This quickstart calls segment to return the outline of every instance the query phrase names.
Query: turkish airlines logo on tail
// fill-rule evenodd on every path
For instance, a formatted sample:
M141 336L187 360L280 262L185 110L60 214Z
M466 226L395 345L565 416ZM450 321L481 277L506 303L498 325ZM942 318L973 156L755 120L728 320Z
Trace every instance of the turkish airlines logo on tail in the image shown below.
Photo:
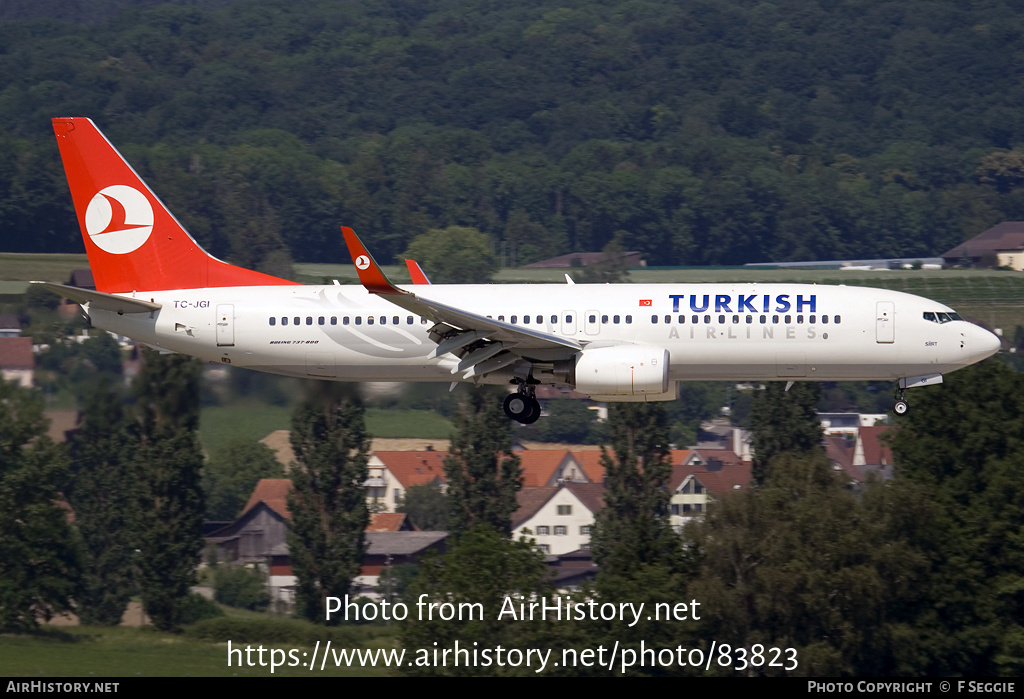
M370 262L368 257L364 255L357 256L355 263L356 267L360 270L365 270L370 266Z
M113 185L102 190L93 197L88 206L85 216L85 224L87 232L93 242L106 252L113 254L125 254L135 251L147 241L153 230L154 213L149 201L140 191L125 185Z

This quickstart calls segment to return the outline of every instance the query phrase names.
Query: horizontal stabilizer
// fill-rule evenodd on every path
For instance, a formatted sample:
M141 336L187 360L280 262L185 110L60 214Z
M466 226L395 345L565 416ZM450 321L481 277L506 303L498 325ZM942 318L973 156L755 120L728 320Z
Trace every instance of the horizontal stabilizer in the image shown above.
M159 310L162 306L158 303L65 285L48 282L34 281L30 283L39 285L64 297L81 304L89 304L90 308L115 312L119 314L130 313L148 313Z

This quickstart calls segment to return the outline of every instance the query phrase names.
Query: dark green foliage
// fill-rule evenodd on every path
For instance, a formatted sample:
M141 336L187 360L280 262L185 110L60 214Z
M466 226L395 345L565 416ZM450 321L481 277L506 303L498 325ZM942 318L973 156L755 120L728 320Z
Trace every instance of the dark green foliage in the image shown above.
M237 518L258 481L263 478L284 478L284 469L270 448L261 443L242 438L235 438L223 445L210 455L204 469L203 486L206 502L207 519L227 521Z
M528 430L524 429L522 433L529 434L529 438L543 442L557 442L573 444L599 444L603 442L606 434L605 425L597 421L597 412L589 409L585 401L570 399L556 399L548 402L546 415Z
M517 508L516 493L522 486L519 459L512 454L511 428L494 393L487 391L475 391L461 407L456 419L457 433L452 439L449 456L444 460L449 502L449 530L456 537L474 527L486 525L511 535L511 517Z
M902 421L892 443L898 478L929 492L929 499L943 512L935 526L944 536L921 530L934 546L933 579L925 591L936 607L919 610L912 622L924 637L913 666L933 671L972 674L1018 674L1024 663L1020 641L1024 624L1024 548L1024 404L1024 379L998 359L992 359L949 376L942 387L923 391L914 396L912 411Z
M200 480L204 458L195 431L198 424L200 364L197 360L180 355L163 355L147 350L135 386L137 401L136 446L135 459L140 471L137 492L137 563L144 608L157 628L163 630L177 629L182 622L182 605L194 580L194 571L203 548L202 525L204 506Z
M414 526L423 531L444 531L448 529L450 504L448 495L443 492L438 484L413 485L407 489L402 503L396 508L397 512L406 513Z
M22 631L34 628L41 619L48 620L52 615L70 610L80 571L79 549L67 520L67 510L61 506L57 487L66 477L66 457L46 436L46 421L40 396L11 382L0 381L0 631Z
M267 616L262 618L226 616L222 615L201 620L184 629L184 635L191 638L219 643L254 643L290 645L313 647L319 641L330 641L340 647L357 647L363 645L363 641L373 638L378 630L372 627L326 627L295 619Z
M177 603L179 624L183 626L194 624L203 620L224 617L224 611L214 602L196 592L190 592Z
M131 8L117 15L108 1L82 24L38 21L26 2L4 3L2 72L10 77L0 90L0 227L7 250L79 251L81 244L48 126L53 113L92 114L176 211L201 243L217 255L286 275L290 254L302 261L346 260L336 222L349 221L371 241L381 263L393 260L425 231L459 226L479 229L520 264L567 251L598 251L617 238L624 249L643 251L651 264L737 263L762 260L937 254L999 220L1021 218L1020 144L1024 138L1020 80L1021 20L1012 3L931 2L926 14L905 0L876 8L813 1L799 9L733 0L679 4L657 0L584 1L567 8L548 3L426 5L261 1ZM80 18L84 11L59 4L53 16Z
M464 531L458 539L449 539L446 553L442 555L426 555L421 562L420 574L410 583L406 597L411 610L415 610L414 603L422 599L424 603L447 603L455 605L482 605L482 614L464 607L463 619L442 621L436 611L432 618L417 619L411 612L408 620L401 623L401 641L410 665L402 669L405 674L419 676L535 675L536 668L491 665L487 667L465 663L437 665L421 662L437 649L454 649L456 641L460 648L473 650L475 642L482 648L493 648L500 645L506 648L549 647L553 623L536 620L532 621L514 620L508 615L497 619L508 596L518 605L518 601L545 597L551 593L546 583L547 571L542 556L529 541L512 541L507 534L483 523Z
M491 251L487 236L472 228L454 226L443 229L433 229L413 239L401 257L415 260L419 263L433 283L488 283L497 268L497 261Z
M823 676L896 674L892 656L900 625L887 615L912 596L915 584L919 583L922 551L899 540L893 543L883 522L867 516L858 500L835 480L823 455L811 453L798 456L783 453L774 460L772 472L763 487L725 496L710 510L705 523L687 530L688 548L699 554L701 564L688 592L702 603L701 637L729 638L734 647L750 647L754 644L795 649L799 667L789 673L764 665L751 673Z
M134 459L135 443L129 416L125 414L123 396L103 384L98 386L83 405L81 427L75 432L72 444L72 477L67 496L75 512L75 524L83 543L83 565L82 586L76 598L78 615L84 624L119 625L130 597L138 592L135 580L135 541L138 503L136 497L140 472Z
M796 382L787 392L782 382L771 382L755 394L751 420L754 435L752 444L756 459L754 469L754 481L762 485L767 479L774 458L785 453L804 453L821 450L823 431L817 412L817 406L821 390L819 384L812 382Z
M592 548L595 561L605 573L620 574L633 570L640 564L664 564L674 567L679 557L678 537L670 527L668 517L669 493L666 487L672 470L669 458L667 421L664 411L658 403L624 403L610 405L608 419L612 451L602 448L602 465L605 470L605 506L597 515L592 537Z
M303 403L294 413L290 440L297 460L289 473L294 484L287 503L293 519L287 536L293 570L298 579L296 594L298 610L302 617L314 622L336 624L340 622L339 614L326 621L326 596L343 597L350 593L353 579L358 575L365 547L364 531L369 521L364 482L368 477L367 463L370 439L366 433L362 407L350 398L333 396L329 387L324 393Z
M218 566L214 571L214 599L218 602L225 605L257 611L266 609L269 604L269 594L267 590L267 575L263 572L245 567L236 567Z

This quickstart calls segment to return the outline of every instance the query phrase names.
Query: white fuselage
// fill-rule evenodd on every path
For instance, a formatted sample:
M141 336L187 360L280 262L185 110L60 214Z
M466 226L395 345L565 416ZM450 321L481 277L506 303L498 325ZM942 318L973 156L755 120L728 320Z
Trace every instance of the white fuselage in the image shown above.
M990 332L962 320L942 322L925 318L952 311L942 304L905 293L858 287L787 284L562 285L439 285L402 287L434 300L537 331L573 339L585 347L629 343L659 346L669 350L670 380L886 380L942 374L963 367L995 352L999 341ZM94 325L158 347L199 357L203 360L288 375L347 381L452 381L458 358L451 354L428 358L437 345L426 334L432 323L356 286L320 285L316 286L236 287L135 293L135 297L163 305L157 312L119 315L108 311L88 310ZM484 381L502 384L508 379L499 372ZM542 350L530 359L545 361Z

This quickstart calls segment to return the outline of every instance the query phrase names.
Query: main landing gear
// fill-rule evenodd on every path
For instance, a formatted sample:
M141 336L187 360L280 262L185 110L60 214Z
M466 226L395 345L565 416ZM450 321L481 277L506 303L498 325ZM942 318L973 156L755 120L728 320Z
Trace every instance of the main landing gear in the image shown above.
M521 382L516 393L511 394L504 399L503 407L505 414L510 418L524 424L533 424L540 416L541 408L535 397L535 391L534 387Z
M895 394L895 402L893 408L894 413L898 416L906 415L910 407L905 399L905 391L898 382Z

